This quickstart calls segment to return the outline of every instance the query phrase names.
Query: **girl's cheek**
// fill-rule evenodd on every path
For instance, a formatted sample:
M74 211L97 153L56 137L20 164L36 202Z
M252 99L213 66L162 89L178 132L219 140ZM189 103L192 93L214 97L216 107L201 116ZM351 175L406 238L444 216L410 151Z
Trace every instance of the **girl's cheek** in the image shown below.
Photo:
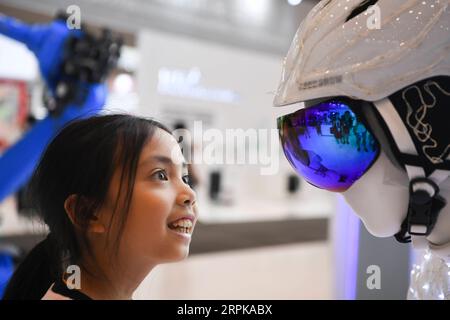
M136 202L135 204L141 209L151 209L161 211L166 211L170 209L173 205L175 200L173 193L169 190L157 189L151 190L145 190L145 192L139 192L135 198Z

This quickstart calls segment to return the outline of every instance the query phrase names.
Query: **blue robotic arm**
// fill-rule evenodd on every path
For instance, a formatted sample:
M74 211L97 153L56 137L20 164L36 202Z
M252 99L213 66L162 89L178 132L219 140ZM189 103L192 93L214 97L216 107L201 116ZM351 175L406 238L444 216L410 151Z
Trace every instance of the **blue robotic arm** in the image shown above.
M50 112L46 118L38 122L15 144L8 149L0 158L0 202L9 195L17 191L27 183L48 143L62 127L70 121L75 119L88 117L96 114L103 108L107 94L104 78L115 64L119 56L121 43L105 31L102 39L96 39L81 30L71 30L67 28L64 19L60 18L47 25L28 25L12 18L0 15L0 33L23 43L34 53L38 60L41 73L47 85L48 97L46 104Z
M29 25L10 17L0 15L0 33L6 36L25 44L30 51L36 56L42 76L50 88L54 89L56 79L61 72L60 68L63 57L66 40L71 36L81 37L83 34L81 30L69 30L61 19L58 19L49 24L43 25Z

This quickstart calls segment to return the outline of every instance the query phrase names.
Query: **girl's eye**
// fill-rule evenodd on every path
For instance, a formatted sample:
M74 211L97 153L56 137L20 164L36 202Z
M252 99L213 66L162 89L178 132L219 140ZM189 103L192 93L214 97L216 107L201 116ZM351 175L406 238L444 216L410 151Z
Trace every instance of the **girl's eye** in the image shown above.
M190 175L184 175L182 178L184 182L190 186L191 186L191 180Z
M159 180L164 180L164 181L168 180L167 174L166 174L165 170L159 170L152 174L152 177L154 177Z

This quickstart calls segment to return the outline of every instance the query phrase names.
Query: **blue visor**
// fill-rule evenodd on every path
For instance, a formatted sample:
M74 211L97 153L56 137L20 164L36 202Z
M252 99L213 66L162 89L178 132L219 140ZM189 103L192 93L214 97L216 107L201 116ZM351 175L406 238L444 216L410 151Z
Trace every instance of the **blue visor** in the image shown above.
M334 98L284 116L279 117L277 121L281 144L287 159L299 175L314 186L331 191L342 192L346 190L368 170L377 158L380 152L380 145L365 123L362 114L358 111L362 107L358 101L345 98Z

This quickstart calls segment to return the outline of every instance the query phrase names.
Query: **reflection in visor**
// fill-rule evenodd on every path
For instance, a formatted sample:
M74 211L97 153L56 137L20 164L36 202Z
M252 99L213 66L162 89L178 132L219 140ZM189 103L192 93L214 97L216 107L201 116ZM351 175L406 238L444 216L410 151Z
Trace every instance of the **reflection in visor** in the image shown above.
M332 191L342 192L347 189L369 169L379 154L379 146L373 135L355 114L346 103L335 101L329 101L278 118L278 126L282 147L287 158L296 171L310 183L318 187Z

